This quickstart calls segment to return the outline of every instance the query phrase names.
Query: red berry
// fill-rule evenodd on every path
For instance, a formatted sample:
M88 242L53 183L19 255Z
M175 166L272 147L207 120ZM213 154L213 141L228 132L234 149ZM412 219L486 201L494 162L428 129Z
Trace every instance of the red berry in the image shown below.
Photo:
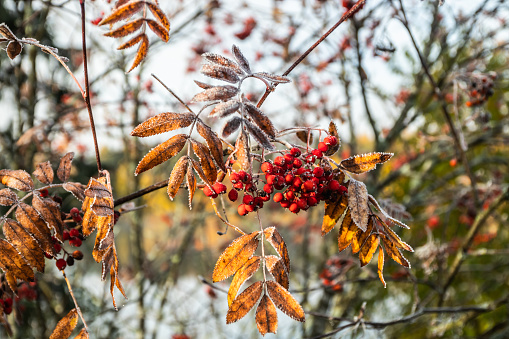
M323 155L322 151L321 151L317 149L316 149L312 151L312 154L318 159L324 158L323 157Z
M316 156L312 154L310 154L306 156L306 162L309 163L314 163L316 160Z
M296 214L299 213L300 209L297 204L298 203L292 203L289 208L289 209L291 212Z
M322 152L326 152L328 151L328 147L324 142L320 142L317 147L317 149L321 151Z
M65 269L67 265L66 260L61 258L56 261L56 266L59 270L63 270Z
M58 243L54 243L53 246L56 252L59 253L61 250L61 245Z
M278 166L284 166L285 162L285 161L284 157L280 156L279 156L274 159L274 164Z
M242 182L237 182L234 184L233 185L234 188L239 190L243 189L244 185Z
M80 233L77 229L71 229L69 233L71 237L75 237L73 238L79 237Z
M316 189L316 184L311 180L307 180L303 185L304 190L309 191L307 192L315 191Z
M243 177L242 181L244 184L248 184L251 183L252 179L251 175L249 173L245 173L245 175Z
M337 191L339 190L341 186L337 180L333 180L331 181L330 181L328 185L328 189L332 191Z
M324 175L324 171L322 167L315 167L313 170L313 175L317 178L319 178L323 176Z
M209 188L209 186L205 186L203 189L204 194L208 197L212 197L215 198L219 195L216 192Z
M324 143L329 146L334 146L338 144L338 139L334 136L329 136L325 138L324 139Z
M348 188L346 186L340 185L339 192L342 194L344 194L348 192Z
M230 181L233 185L234 184L240 181L238 173L232 172L230 175Z
M249 184L246 184L244 188L246 192L247 191L253 191L255 187L254 186L252 183L247 183Z
M264 196L262 196L260 197L263 202L269 201L270 199L270 195L268 194Z
M261 166L261 171L266 174L271 174L273 170L273 166L272 163L268 162L263 162Z
M218 194L222 194L226 192L227 188L224 184L219 182L215 182L212 187L213 187L214 191Z
M228 197L230 201L235 202L238 198L238 192L234 189L233 189L229 191L228 196Z
M70 237L70 233L68 231L64 231L63 234L63 239L64 241L69 239Z
M263 188L263 191L267 193L268 194L272 194L274 190L274 187L273 186L269 184L265 184Z
M257 208L257 206L253 205L255 204L251 205L248 205L244 204L245 208L247 212L254 212Z
M254 201L254 204L252 204L258 208L262 208L263 206L263 201L261 197L256 197Z
M293 167L296 168L300 168L302 165L302 161L300 159L296 158L297 159L294 159L293 163Z
M290 150L291 154L295 157L299 157L301 154L301 153L300 149L299 149L295 147Z
M83 252L79 251L81 250L77 250L73 252L72 253L72 257L77 260L79 260L83 259Z
M307 169L303 167L299 168L298 169L296 172L297 175L301 175L307 171Z
M289 190L285 193L286 199L291 200L293 200L295 197L294 192L291 190Z
M82 244L82 240L79 238L74 238L76 239L71 239L69 242L70 245L76 247L80 247Z
M279 192L275 194L274 193L273 201L276 202L281 202L283 199L283 194Z
M50 254L46 252L44 254L46 258L51 259L54 257Z
M294 159L293 155L286 153L284 156L285 164L292 164Z
M49 191L47 189L43 189L39 191L40 196L43 197L43 198L48 196L49 195Z
M291 202L287 200L282 200L280 203L281 207L286 208L288 208L291 204Z
M242 204L239 205L237 210L239 215L243 216L248 214L248 211L246 209L246 205Z
M269 174L267 175L266 176L266 180L267 184L273 185L276 181L276 178L277 176L273 174Z
M317 201L316 197L311 196L307 198L307 202L309 206L314 206L318 204L318 199Z
M74 216L75 215L79 215L79 211L80 212L78 208L74 207L70 210L70 214Z
M299 199L297 202L298 207L303 210L307 210L309 207L306 199Z
M302 184L302 180L298 177L296 177L293 181L292 186L296 188L300 188Z
M294 179L294 176L292 174L288 174L283 178L285 179L285 183L288 185L292 184Z
M254 201L254 200L253 196L249 195L244 195L243 199L243 203L247 205L252 205Z
M245 171L241 170L242 171L237 172L239 180L244 182L245 179L247 174Z

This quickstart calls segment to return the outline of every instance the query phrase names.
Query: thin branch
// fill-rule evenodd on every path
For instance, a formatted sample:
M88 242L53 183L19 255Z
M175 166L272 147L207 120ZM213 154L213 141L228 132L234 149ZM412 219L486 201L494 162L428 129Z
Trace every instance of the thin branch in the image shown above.
M84 318L80 308L75 297L70 283L66 275L64 270L61 270L61 272L66 282L71 296L78 314L82 321L84 325L85 331L88 332L88 327L86 322Z

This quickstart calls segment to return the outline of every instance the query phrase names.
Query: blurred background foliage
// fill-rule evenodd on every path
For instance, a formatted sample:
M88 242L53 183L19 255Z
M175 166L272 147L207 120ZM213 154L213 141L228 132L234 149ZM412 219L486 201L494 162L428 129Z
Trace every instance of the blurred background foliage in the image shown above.
M337 254L337 230L320 237L323 206L295 216L269 204L261 211L264 225L277 225L288 245L292 261L291 289L308 313L304 324L282 319L277 337L381 337L394 338L472 337L501 338L509 336L508 291L509 276L508 241L509 126L508 37L509 3L499 0L456 2L377 0L368 2L364 9L338 29L291 74L293 85L280 86L264 105L279 130L295 126L326 126L331 119L337 123L344 143L335 160L370 151L394 152L392 160L360 179L367 183L369 191L409 225L411 230L396 230L402 239L416 250L407 256L413 267L408 271L388 260L385 267L386 290L377 278L376 263L361 269L348 250ZM111 172L115 199L167 178L173 164L160 166L136 178L132 175L139 160L158 141L130 138L132 128L148 117L164 111L183 111L178 102L151 80L150 73L163 74L181 97L190 98L197 92L191 81L196 78L203 52L223 53L234 43L240 46L256 69L264 67L281 74L324 30L332 26L354 1L221 1L159 1L173 22L170 43L154 42L146 62L133 73L125 74L134 52L120 53L94 22L112 9L113 1L86 1L93 108L97 118L103 166ZM185 191L171 203L163 188L133 202L144 208L122 215L115 229L122 281L131 299L119 302L120 311L113 310L106 283L99 282L100 268L91 258L92 241L84 241L85 259L68 270L73 289L95 338L217 338L259 337L251 318L226 327L226 284L208 285L217 256L235 236L231 231L221 237L216 232L225 230L206 197L198 193L190 212ZM86 110L75 84L55 60L29 45L13 62L0 53L0 168L33 170L36 163L49 160L56 165L60 156L69 151L75 152L72 180L84 183L97 174ZM57 48L70 59L69 66L82 79L78 1L0 1L0 22L5 22L18 37L32 37ZM72 306L65 284L54 267L44 275L38 275L32 296L15 302L14 313L7 318L16 338L45 338ZM229 221L249 229L257 227L257 219L237 216L235 204L227 204ZM64 191L52 192L64 198L64 211L81 205ZM464 151L456 143L445 115L451 117ZM252 88L252 100L260 97L264 88ZM472 175L468 175L461 155L465 154ZM351 326L355 316L363 320Z

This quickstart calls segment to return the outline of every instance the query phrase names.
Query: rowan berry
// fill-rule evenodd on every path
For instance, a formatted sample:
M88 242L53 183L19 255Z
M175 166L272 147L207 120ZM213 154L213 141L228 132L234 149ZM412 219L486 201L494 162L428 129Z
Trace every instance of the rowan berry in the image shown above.
M65 269L67 265L66 260L61 258L56 261L56 266L59 270L63 270Z
M82 260L83 258L83 254L80 250L76 250L72 253L72 257L76 260Z
M216 198L219 195L216 192L209 188L209 186L205 186L203 189L204 194L208 197Z
M299 199L297 202L298 207L303 210L307 210L309 207L306 199Z
M79 238L73 238L75 239L71 239L69 242L70 245L76 247L81 247L82 243L82 240Z
M266 174L271 174L273 170L273 166L272 163L268 162L263 162L261 166L261 171Z
M253 196L249 195L244 195L243 199L243 203L247 205L252 205L254 200Z
M292 155L288 153L287 152L284 156L285 164L292 164L294 159L293 155Z
M265 184L263 188L263 191L267 193L267 194L271 194L273 193L274 189L273 185L269 184Z
M318 159L324 158L323 157L323 155L322 151L321 151L317 149L316 149L312 151L312 154Z
M315 191L316 189L316 184L311 180L307 180L303 185L304 190L309 191L307 192Z
M68 256L68 258L66 260L67 265L69 266L73 266L74 264L74 258L70 256Z
M69 233L70 237L79 237L80 233L77 229L71 229Z
M234 172L233 171L230 175L230 181L233 185L234 184L240 181L238 173Z
M238 177L238 181L239 180L244 182L247 173L244 171L242 170L237 172Z
M296 168L301 168L302 164L302 160L301 160L297 158L295 158L293 162L293 167Z
M248 173L243 172L246 174L243 177L242 181L244 184L248 184L251 183L252 180L252 176Z
M234 188L239 190L243 189L244 185L242 182L237 182L234 184L233 185Z
M348 188L346 186L342 185L340 185L339 192L342 194L344 194L348 192Z
M317 147L318 150L322 152L326 152L328 151L328 147L324 142L320 142Z
M285 179L285 183L289 185L292 184L295 177L294 178L293 174L287 174L284 179Z
M311 196L307 198L307 202L310 207L313 206L317 205L318 203L318 199L317 201L316 197Z
M337 191L339 190L341 186L337 180L331 180L328 185L328 189L332 191Z
M213 187L214 191L218 194L222 194L226 192L227 188L223 183L217 182L215 183L214 183L212 187Z
M241 203L238 207L238 211L237 209L239 215L244 216L248 214L248 211L246 209L246 205L242 204Z
M289 209L291 212L296 214L300 212L300 208L298 207L297 202L296 204L295 202L290 205Z
M285 160L283 156L277 156L274 160L274 164L278 166L284 166L285 162Z
M325 138L324 139L324 143L329 146L334 146L338 144L338 139L334 136L329 136Z
M235 202L238 198L238 192L234 189L233 189L229 191L228 196L228 197L230 201Z
M281 207L286 208L288 208L291 204L291 202L287 200L282 200L280 203Z
M316 156L312 154L308 154L305 159L307 163L314 163L316 160Z
M274 193L273 201L276 202L281 202L283 199L283 194L279 192L275 194Z
M266 180L267 184L273 185L276 181L276 178L277 176L273 174L269 174L267 175L266 176Z
M53 246L56 252L59 253L61 250L61 245L58 243L54 243Z
M294 157L298 157L302 154L301 153L300 149L299 149L295 147L290 150L291 155L293 155Z
M43 189L39 191L40 196L43 197L43 198L48 196L49 195L49 191L47 189Z
M292 186L296 188L300 188L302 184L302 180L298 177L296 177L293 181Z
M295 197L294 192L292 190L288 190L285 194L286 199L291 200L293 200Z
M323 177L324 173L324 171L322 167L315 167L313 170L313 175L318 178Z
M70 233L68 231L64 231L62 237L63 235L63 239L64 241L69 239L70 237Z
M244 204L245 208L247 212L254 212L257 208L257 206L253 205L248 205Z

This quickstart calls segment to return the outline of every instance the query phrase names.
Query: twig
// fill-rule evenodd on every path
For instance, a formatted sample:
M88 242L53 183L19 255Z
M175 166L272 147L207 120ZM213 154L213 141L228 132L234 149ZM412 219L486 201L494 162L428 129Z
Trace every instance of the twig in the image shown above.
M312 51L332 33L335 29L345 21L351 17L365 4L366 0L359 0L354 6L341 17L337 23L333 26L324 34L295 61L283 74L283 76L286 76L292 72L294 68L302 62ZM262 105L270 93L274 91L278 83L275 83L271 89L267 88L264 94L257 104L258 109Z
M84 325L85 330L88 334L88 327L86 322L84 318L80 308L75 297L70 283L66 275L64 270L61 270L61 272L66 282L71 296L76 308L78 314L82 321Z
M82 48L84 69L85 87L85 95L84 97L88 112L89 116L90 124L94 141L94 145L97 165L98 171L101 172L102 168L100 157L99 149L94 121L90 99L90 92L88 76L88 67L86 47L85 19L85 7L84 0L80 0L81 15L82 31Z

